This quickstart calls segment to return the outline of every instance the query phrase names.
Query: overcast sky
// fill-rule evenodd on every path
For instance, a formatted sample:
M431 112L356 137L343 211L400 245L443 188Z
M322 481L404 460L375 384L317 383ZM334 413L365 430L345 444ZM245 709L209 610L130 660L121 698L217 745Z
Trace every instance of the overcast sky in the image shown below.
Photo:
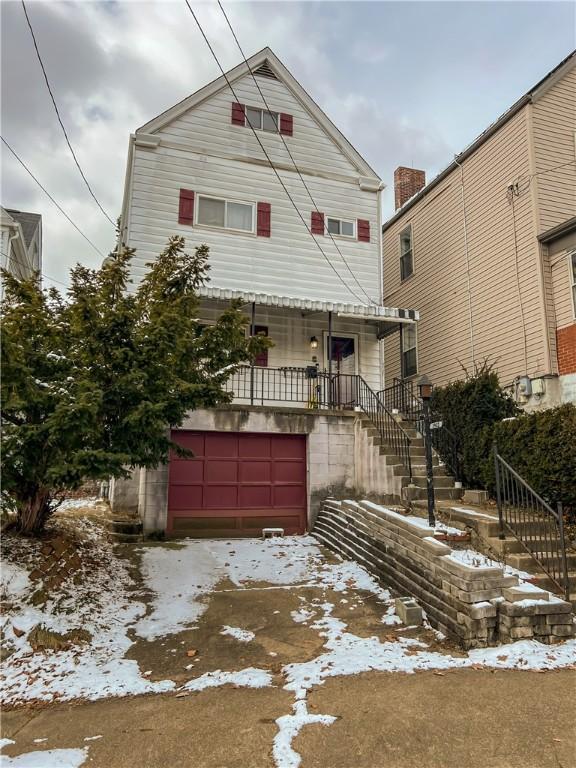
M224 3L247 55L269 45L388 185L384 202L385 218L393 212L392 177L395 167L406 164L425 169L429 180L517 99L575 48L575 4L551 2L314 2ZM120 211L129 133L220 74L183 0L156 2L44 2L27 2L28 11L63 120L88 179L103 206L115 220ZM5 0L1 3L2 135L90 239L106 254L113 246L114 231L90 197L71 158L47 92L20 2ZM65 282L69 267L78 261L94 267L102 261L2 146L2 205L43 214L44 273ZM241 60L216 3L193 3L201 21L226 70Z

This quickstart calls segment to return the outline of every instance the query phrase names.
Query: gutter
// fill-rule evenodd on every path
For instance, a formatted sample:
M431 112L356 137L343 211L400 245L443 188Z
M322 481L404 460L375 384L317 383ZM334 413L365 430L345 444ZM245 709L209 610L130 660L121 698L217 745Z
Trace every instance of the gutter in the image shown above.
M542 243L547 243L573 231L576 230L576 215L566 221L543 233L536 238Z

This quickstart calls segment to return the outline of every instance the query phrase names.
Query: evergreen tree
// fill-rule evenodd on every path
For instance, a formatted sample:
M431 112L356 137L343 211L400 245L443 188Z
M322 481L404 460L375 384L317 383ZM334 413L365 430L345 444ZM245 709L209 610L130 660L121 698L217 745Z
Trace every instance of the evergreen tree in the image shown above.
M3 271L4 282L1 405L3 446L2 492L4 501L16 512L18 529L24 534L37 534L57 507L66 490L78 488L84 480L127 476L134 467L153 467L168 460L170 450L187 453L170 442L170 427L179 427L188 411L229 402L232 396L222 388L240 364L250 361L268 342L262 338L245 338L246 319L237 303L232 303L212 326L202 325L198 319L198 288L208 281L208 248L205 244L187 254L182 237L173 237L136 288L130 285L129 270L134 251L125 248L109 257L98 271L78 265L71 271L71 286L66 300L54 289L43 291L36 277L20 281Z

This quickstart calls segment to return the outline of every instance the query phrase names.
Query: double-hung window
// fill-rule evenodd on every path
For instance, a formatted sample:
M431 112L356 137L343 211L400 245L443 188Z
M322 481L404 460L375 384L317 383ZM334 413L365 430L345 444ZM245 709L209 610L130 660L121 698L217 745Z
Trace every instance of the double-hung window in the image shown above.
M234 201L198 195L198 203L197 220L198 224L212 227L216 227L245 232L254 232L254 204Z
M327 230L330 234L345 237L355 238L355 223L354 221L339 219L328 217L327 220Z
M400 272L402 281L406 279L413 274L413 254L412 231L411 224L400 233Z
M279 113L246 106L245 110L246 114L246 118L251 127L255 129L278 133L279 131L279 122L280 118Z
M401 324L401 363L402 377L405 378L415 375L417 372L417 345L416 324Z

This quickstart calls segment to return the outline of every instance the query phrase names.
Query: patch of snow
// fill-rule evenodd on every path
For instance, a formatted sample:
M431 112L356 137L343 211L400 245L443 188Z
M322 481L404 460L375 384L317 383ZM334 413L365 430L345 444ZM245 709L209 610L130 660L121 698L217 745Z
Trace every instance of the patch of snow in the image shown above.
M308 621L316 615L314 611L310 611L302 608L297 611L291 611L291 617L295 623L304 623Z
M102 502L98 497L88 497L90 498L78 499L66 499L59 505L58 509L61 510L71 509L75 509L94 506Z
M535 640L520 640L514 643L483 649L476 649L469 651L468 656L471 663L484 665L490 667L504 669L534 670L555 669L576 664L576 639L572 639L563 643L551 646L542 644Z
M456 507L451 507L454 511L461 512L473 517L486 519L492 521L498 520L495 516L494 516L483 513L478 512L474 510L468 508Z
M483 554L475 550L469 549L453 549L450 555L444 556L471 567L480 568L490 568L497 567L503 569L505 576L515 575L520 579L528 579L532 577L529 573L517 569L498 561L494 560Z
M57 749L31 752L22 754L15 757L10 757L4 754L0 757L2 768L45 768L78 768L83 765L88 756L88 748L82 748L80 749Z
M96 736L86 737L82 740L86 741L90 741L97 740L103 738L103 736L101 735L94 735Z
M42 743L47 741L49 739L45 738L36 738L38 739L33 739L33 743Z
M244 630L240 628L225 625L219 634L228 635L233 637L241 642L249 642L255 638L254 632L248 630Z
M285 715L276 719L278 730L273 743L273 757L278 768L298 768L301 762L301 756L292 748L292 741L304 726L314 724L330 725L336 720L335 716L308 713L306 701L300 700L295 702L292 715Z
M0 573L0 588L3 598L9 601L22 598L25 593L31 588L32 584L29 578L27 570L19 565L3 559L2 566Z
M272 683L272 675L265 670L251 667L237 672L225 672L217 670L206 673L200 677L190 681L183 685L180 690L195 691L201 691L207 688L221 686L229 684L242 687L259 688L270 686Z

